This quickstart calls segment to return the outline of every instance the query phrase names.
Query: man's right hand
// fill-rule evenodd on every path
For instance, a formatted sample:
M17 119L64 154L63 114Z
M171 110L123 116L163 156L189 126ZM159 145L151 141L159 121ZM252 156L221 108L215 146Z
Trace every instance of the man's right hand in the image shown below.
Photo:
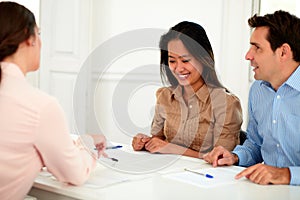
M144 134L140 133L137 134L137 135L133 137L132 144L132 146L135 151L139 151L142 150L147 142L150 141L151 137L148 136Z
M221 146L217 146L219 147L216 147L210 152L204 155L203 158L206 162L210 163L213 167L227 165L232 165L236 163L238 163L238 157L237 155L232 153L223 147Z

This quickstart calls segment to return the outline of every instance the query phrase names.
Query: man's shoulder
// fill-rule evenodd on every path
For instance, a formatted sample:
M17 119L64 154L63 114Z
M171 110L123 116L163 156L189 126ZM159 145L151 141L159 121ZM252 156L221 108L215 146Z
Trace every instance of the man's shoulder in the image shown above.
M255 80L254 82L253 80L251 87L260 87L263 82L262 80Z
M260 80L254 80L256 81L252 82L250 89L250 93L255 92L253 91L261 90L262 89L262 85L266 84L265 83L264 81Z

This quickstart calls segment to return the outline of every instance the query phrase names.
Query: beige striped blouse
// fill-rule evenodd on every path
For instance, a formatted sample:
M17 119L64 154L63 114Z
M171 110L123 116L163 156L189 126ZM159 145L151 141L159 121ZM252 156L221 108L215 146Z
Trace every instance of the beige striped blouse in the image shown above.
M223 145L226 149L231 150L239 143L239 133L242 122L242 111L239 99L234 95L225 91L223 88L210 88L204 84L195 94L191 96L186 104L183 98L182 89L180 85L175 88L169 87L159 88L156 94L157 100L154 118L152 124L151 134L172 143L177 144L192 149L201 153L205 153L211 150L214 146Z

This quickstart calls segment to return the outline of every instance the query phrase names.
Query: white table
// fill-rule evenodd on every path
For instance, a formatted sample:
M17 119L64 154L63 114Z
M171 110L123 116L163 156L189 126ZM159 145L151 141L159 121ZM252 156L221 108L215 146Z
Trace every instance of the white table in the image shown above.
M83 199L90 200L94 199L113 200L164 200L169 199L173 200L192 199L217 199L224 200L228 199L233 200L255 200L259 199L266 200L300 200L300 186L276 185L271 185L263 186L252 183L246 179L241 180L234 183L210 187L200 187L180 181L168 178L167 175L182 172L185 167L196 169L197 167L210 170L211 166L205 163L203 160L185 157L182 157L167 168L154 173L142 175L136 175L132 178L133 175L117 172L99 164L91 176L91 180L103 179L104 174L111 174L113 178L119 173L124 177L129 176L132 180L103 187L99 188L85 185L78 187L64 185L56 181L50 176L41 175L36 179L32 188L29 194L43 200L52 199L58 200L63 199ZM226 167L226 169L239 171L244 169L236 166ZM225 169L222 167L216 170Z

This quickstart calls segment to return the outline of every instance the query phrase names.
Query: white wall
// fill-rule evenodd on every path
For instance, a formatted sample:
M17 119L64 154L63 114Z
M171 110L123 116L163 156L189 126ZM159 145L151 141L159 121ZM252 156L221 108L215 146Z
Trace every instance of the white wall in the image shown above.
M244 60L244 56L248 47L249 35L250 31L247 24L247 19L251 16L252 8L252 1L220 0L189 0L185 1L161 0L142 1L138 0L129 0L125 1L113 0L104 0L100 1L94 0L92 8L93 8L91 45L93 49L97 50L104 43L125 32L143 28L161 29L163 34L172 26L183 20L193 21L202 25L206 30L215 54L217 71L223 83L234 93L240 98L244 112L244 118L246 119L247 102L249 83L249 71L248 62ZM94 83L99 85L95 94L96 107L90 110L96 113L96 117L103 131L114 140L130 140L132 135L136 134L139 130L149 132L155 101L155 92L159 85L160 80L159 73L159 53L158 49L147 50L141 49L132 52L128 52L113 60L109 66L100 66L108 71L99 80L96 75ZM133 78L124 82L121 78L127 74L131 74L134 68L138 68L147 64L152 65L157 68L156 77L152 74L153 84ZM118 106L113 100L113 95L116 95L116 85L122 83L133 86L127 88L128 92L132 94L128 96L124 95L122 101L126 101L127 111L120 109L116 111L112 108ZM134 124L123 129L117 126L126 126L119 121L117 115L124 114L124 121ZM141 73L136 76L146 80L149 79L149 75L145 73ZM154 48L157 48L160 35L154 38ZM146 39L147 35L140 35ZM133 87L137 90L130 91ZM92 130L96 127L90 126ZM128 116L130 120L126 119Z
M215 54L217 71L224 84L241 99L245 118L246 114L249 80L249 73L248 62L244 61L244 55L247 49L250 31L247 25L247 19L251 16L252 0L188 0L184 1L164 0L147 0L143 1L135 0L41 0L41 25L43 46L40 82L40 87L58 98L66 111L72 131L78 130L99 131L99 124L101 130L109 139L122 142L130 141L132 136L138 131L148 131L151 123L155 101L155 90L160 87L159 66L159 53L157 48L160 35L172 26L183 20L193 21L202 25L206 30ZM73 115L73 102L76 107ZM74 86L76 96L73 97ZM77 119L74 123L74 114ZM149 43L143 45L143 41ZM105 73L100 72L104 69Z

